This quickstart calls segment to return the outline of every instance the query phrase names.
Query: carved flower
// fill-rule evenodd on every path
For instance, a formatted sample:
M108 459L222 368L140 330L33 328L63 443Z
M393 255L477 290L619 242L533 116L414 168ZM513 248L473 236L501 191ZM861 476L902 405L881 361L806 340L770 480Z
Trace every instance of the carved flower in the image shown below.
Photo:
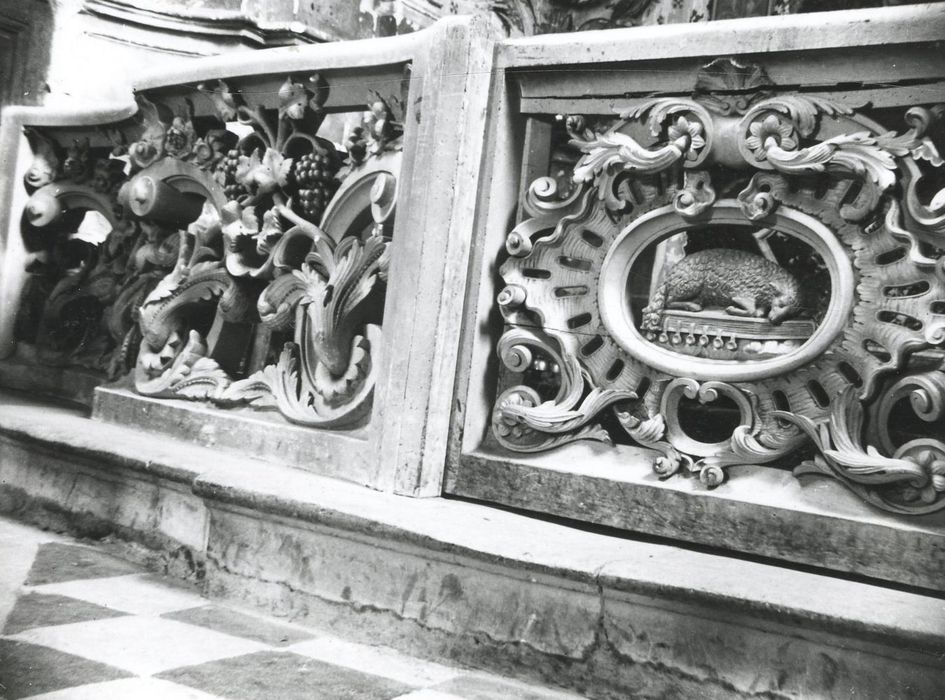
M196 138L196 134L191 120L177 115L173 120L170 126L167 130L165 140L165 146L166 152L170 155L178 158L182 158L190 154L193 148Z
M794 131L793 123L783 122L777 114L769 113L762 121L753 121L749 126L749 135L746 140L746 144L759 160L764 160L768 149L772 147L779 147L783 150L794 150L798 144Z
M705 147L706 143L703 135L703 125L696 119L689 119L681 114L668 128L668 139L686 153L686 160L696 160L699 156L700 151Z
M530 428L523 423L515 410L521 407L530 408L536 405L535 399L524 392L515 390L507 391L500 399L493 417L493 427L498 436L509 438L518 439L532 432Z
M579 115L572 115L574 114L565 116L565 125L569 134L576 135L584 135L587 127L585 116Z
M352 130L347 140L346 145L347 151L353 162L360 163L364 161L367 156L368 142L366 137L364 128L360 126L356 126Z
M903 490L903 495L906 501L919 501L926 504L935 502L941 493L945 491L945 460L942 459L943 455L935 450L926 449L907 457L925 470L929 478L927 483L924 487L906 486Z
M144 128L139 140L130 145L128 151L131 162L139 168L146 168L164 156L166 136L166 127L161 121L156 106L144 97L139 95L137 99L139 104L140 116Z
M210 167L214 165L217 159L215 151L205 139L199 138L194 143L192 149L193 162L200 167Z
M132 162L139 168L146 168L163 156L163 142L151 139L143 139L132 144L129 148L129 155Z
M393 116L389 106L386 101L378 97L368 105L368 111L364 112L361 125L368 140L368 148L371 153L376 154L382 152L388 143L394 136Z

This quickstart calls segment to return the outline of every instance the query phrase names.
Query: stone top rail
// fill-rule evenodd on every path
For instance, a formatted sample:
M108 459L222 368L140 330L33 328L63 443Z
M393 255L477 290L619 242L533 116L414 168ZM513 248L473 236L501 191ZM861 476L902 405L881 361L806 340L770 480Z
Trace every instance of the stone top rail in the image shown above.
M466 23L468 19L452 17L443 19L435 26L409 34L381 39L368 39L267 49L182 61L179 68L141 76L134 84L135 90L146 90L180 84L224 78L234 78L312 70L349 69L407 62L413 60L438 34Z
M506 40L499 43L496 64L499 69L619 62L695 55L710 56L760 53L848 46L879 46L940 40L945 34L945 7L937 2L904 6L720 20L706 23L662 25L533 36Z

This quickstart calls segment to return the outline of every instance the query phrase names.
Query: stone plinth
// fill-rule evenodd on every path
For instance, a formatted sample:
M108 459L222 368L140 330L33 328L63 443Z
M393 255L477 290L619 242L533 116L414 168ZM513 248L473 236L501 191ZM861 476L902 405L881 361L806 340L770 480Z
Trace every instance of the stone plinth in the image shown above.
M945 621L939 599L871 584L575 529L469 503L404 498L205 448L184 446L153 435L92 421L75 412L4 395L0 418L0 502L3 511L34 522L101 537L113 532L144 545L149 559L180 573L204 577L208 595L239 600L292 619L421 654L548 680L594 697L662 696L735 698L767 693L790 698L823 697L855 687L858 698L935 697L942 681Z

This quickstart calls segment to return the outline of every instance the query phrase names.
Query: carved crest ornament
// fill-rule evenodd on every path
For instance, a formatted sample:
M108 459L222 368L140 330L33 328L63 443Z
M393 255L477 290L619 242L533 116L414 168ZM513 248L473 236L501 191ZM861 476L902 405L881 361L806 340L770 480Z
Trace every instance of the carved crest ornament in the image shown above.
M572 145L580 152L569 191L562 192L554 178L540 177L531 184L523 204L529 217L508 233L498 304L506 324L497 348L505 373L492 414L492 435L507 450L540 452L576 440L627 440L655 450L652 467L660 477L691 472L710 488L721 484L730 466L770 464L837 479L875 507L907 515L945 509L945 177L933 139L943 107L912 107L903 114L908 129L898 135L851 108L816 95L778 92L761 67L718 58L700 71L692 98L662 97L637 101L598 128L579 115L565 118Z
M288 77L277 92L278 107L235 89L222 80L194 86L189 97L168 98L168 105L139 94L137 118L105 129L110 147L92 147L86 138L65 145L35 129L27 133L36 156L24 182L31 195L24 216L24 238L33 254L16 331L42 364L91 368L112 379L131 372L135 391L147 396L207 400L219 405L276 408L291 421L308 426L333 427L355 424L368 414L382 343L381 326L401 152L401 129L388 102L375 94L341 147L318 135L330 85L319 74ZM194 116L195 101L205 100L202 116Z

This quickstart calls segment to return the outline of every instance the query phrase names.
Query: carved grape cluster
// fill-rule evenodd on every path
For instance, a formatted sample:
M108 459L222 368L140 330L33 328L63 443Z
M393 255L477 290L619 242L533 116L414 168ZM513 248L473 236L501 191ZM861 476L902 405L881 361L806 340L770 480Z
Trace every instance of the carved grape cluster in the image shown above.
M236 149L232 149L227 152L225 156L220 162L217 169L217 179L223 187L224 192L228 200L235 200L246 193L245 188L238 181L236 176L239 165L240 152Z
M296 183L298 196L295 208L299 214L310 220L318 222L338 185L335 177L337 170L330 155L322 153L309 153L298 158L293 167L292 174Z

